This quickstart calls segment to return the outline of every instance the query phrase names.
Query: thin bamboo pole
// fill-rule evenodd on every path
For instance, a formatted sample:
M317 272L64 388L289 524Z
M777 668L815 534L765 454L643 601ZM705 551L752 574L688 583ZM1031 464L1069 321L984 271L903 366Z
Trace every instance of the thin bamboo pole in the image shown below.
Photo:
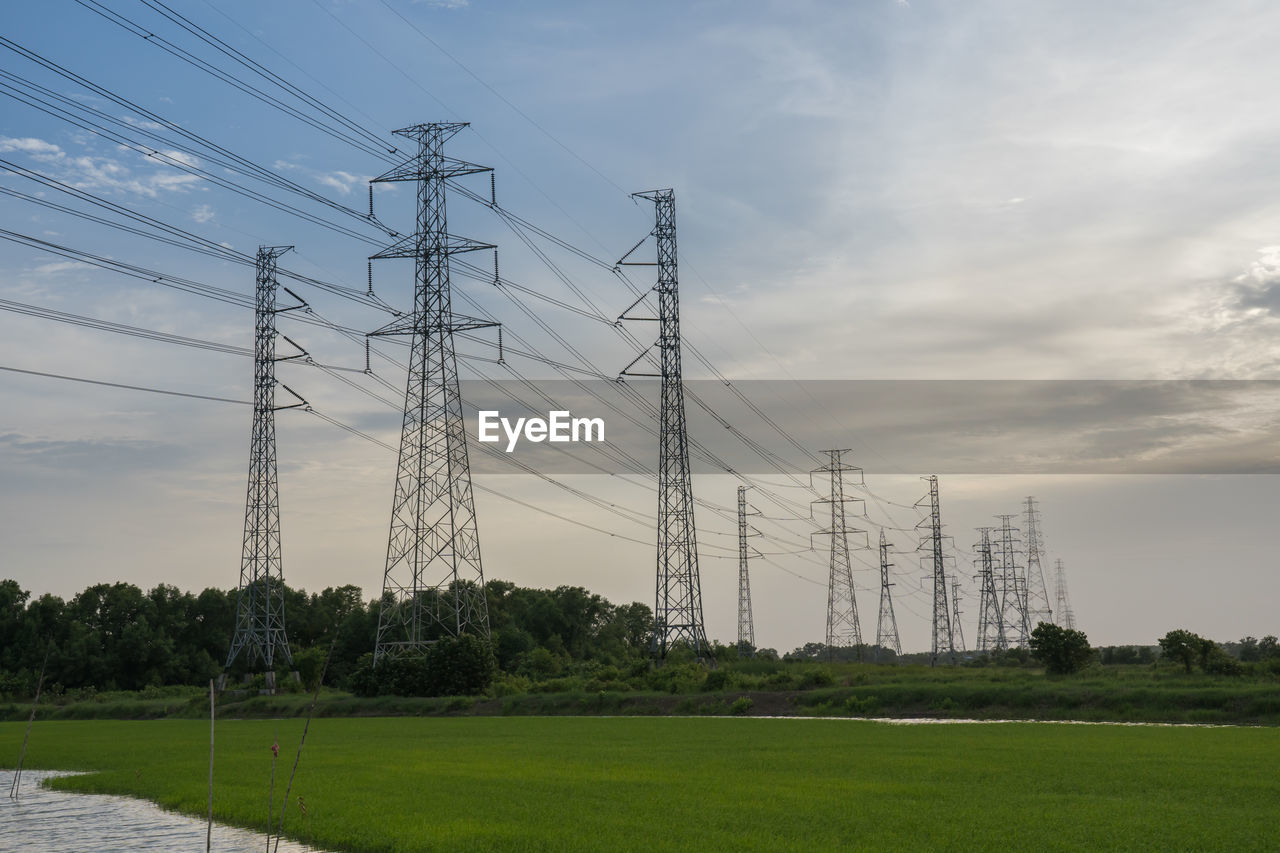
M45 654L30 714L23 741L17 766L9 795L11 799L16 799L20 786L20 780L30 733L36 712L46 671L47 664L52 647L52 641L50 641Z
M214 680L210 679L209 685L210 691L210 741L209 764L208 809L206 844L206 853L211 853L211 840L213 821L213 777L214 753L215 696Z

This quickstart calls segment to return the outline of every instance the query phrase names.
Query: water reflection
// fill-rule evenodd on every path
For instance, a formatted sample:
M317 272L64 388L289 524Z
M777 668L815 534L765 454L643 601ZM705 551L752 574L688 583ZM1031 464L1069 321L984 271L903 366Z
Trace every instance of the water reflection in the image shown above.
M0 771L0 853L89 853L128 853L139 850L163 850L178 853L205 853L206 823L202 820L166 811L148 802L115 796L61 792L40 787L41 780L66 773L24 769L18 799L12 800L7 797L13 778L13 770ZM260 853L266 848L266 835L214 823L211 849L220 853ZM280 841L279 853L321 853L315 849L285 840Z

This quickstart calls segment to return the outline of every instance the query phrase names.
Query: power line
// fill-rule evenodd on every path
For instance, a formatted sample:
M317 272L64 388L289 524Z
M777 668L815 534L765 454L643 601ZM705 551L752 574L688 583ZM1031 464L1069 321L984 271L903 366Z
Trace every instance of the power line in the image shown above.
M6 366L0 366L0 370L16 373L101 386L160 394L165 395L241 405L252 405L251 401L242 400L163 389L151 387L105 381Z
M347 143L373 156L388 160L389 151L345 131L337 130L253 86L245 83L235 76L200 58L124 16L93 0L74 0L80 5L184 62L213 76L245 94L294 118L336 139Z

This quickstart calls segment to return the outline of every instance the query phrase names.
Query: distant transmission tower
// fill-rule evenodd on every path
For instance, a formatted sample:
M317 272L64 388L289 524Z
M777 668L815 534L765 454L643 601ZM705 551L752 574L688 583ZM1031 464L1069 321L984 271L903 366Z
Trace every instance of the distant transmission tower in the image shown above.
M1028 622L1033 629L1041 621L1052 623L1053 617L1042 567L1043 547L1040 531L1040 515L1035 498L1028 495L1023 515L1025 520L1026 538L1026 571Z
M700 660L711 660L711 649L705 633L698 564L690 465L682 380L674 190L662 189L632 194L654 202L657 257L657 291L659 306L659 352L661 385L657 570L655 628L651 644L651 658L665 659L671 645L685 641ZM623 370L622 376L650 376L654 375L628 371L649 354L645 351ZM620 266L644 241L640 242L618 261Z
M415 260L414 311L377 330L374 335L410 335L411 344L402 431L374 660L423 653L436 638L471 633L489 642L489 623L453 336L458 332L497 325L451 312L450 255L495 247L448 234L446 214L447 180L491 169L444 156L444 143L467 123L429 123L394 131L418 143L418 154L373 181L417 183L417 230L370 259L411 258Z
M966 648L961 621L961 612L959 606L959 592L958 577L953 574L950 579L951 584L952 618L952 632L956 650L961 653L965 652Z
M889 570L893 564L889 562L889 545L883 528L880 532L879 545L881 591L877 630L875 658L877 663L882 649L892 649L896 655L901 655L901 645L892 602Z
M916 505L928 507L929 517L916 526L923 531L919 550L926 552L926 565L933 575L933 609L931 655L931 666L936 666L939 654L946 654L953 665L957 662L946 588L945 558L943 552L938 479L935 474L925 478L929 484L929 494Z
M748 515L759 514L747 511L746 486L739 486L737 491L738 503L739 567L738 602L738 651L741 656L753 656L755 648L755 641L748 563L750 555L748 541L749 537L757 534L749 533Z
M1060 627L1075 630L1075 616L1069 602L1065 570L1062 559L1057 559L1055 563L1056 585L1056 599L1058 619Z
M275 353L276 315L288 309L276 308L277 258L293 247L260 247L257 254L256 271L254 404L243 544L235 629L225 667L229 669L243 651L251 668L261 664L268 692L274 690L277 654L292 666L292 657L286 636L274 412L307 404L286 386L281 386L299 401L285 406L275 406L275 362L296 356L278 358Z
M980 588L980 604L977 647L978 652L991 652L1006 649L1008 645L1005 634L1001 606L1001 587L998 586L993 568L992 549L990 538L991 527L978 528L980 540L976 547L979 566Z
M1029 640L1030 628L1027 607L1025 577L1017 563L1017 547L1016 529L1010 524L1015 515L1005 514L995 516L1001 520L997 549L1001 582L1001 612L1005 636L1010 645L1026 646Z
M830 526L813 534L830 536L829 582L826 627L826 644L828 656L833 659L837 648L856 647L860 659L862 651L862 641L849 552L848 534L865 532L847 527L845 504L859 499L844 497L844 474L852 471L860 475L862 469L843 463L841 456L849 450L838 449L821 451L829 456L828 465L812 470L811 474L826 473L830 481L830 497L814 501L830 505Z

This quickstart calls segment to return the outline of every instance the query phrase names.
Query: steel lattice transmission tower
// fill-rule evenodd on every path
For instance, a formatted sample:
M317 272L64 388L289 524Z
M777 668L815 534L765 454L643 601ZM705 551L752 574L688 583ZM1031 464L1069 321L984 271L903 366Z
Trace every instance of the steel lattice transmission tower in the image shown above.
M885 533L882 528L879 537L880 579L881 591L878 619L875 658L878 661L882 649L892 649L896 655L901 655L900 639L893 607L890 589L893 585L890 580L889 570L893 565L889 560L890 543L887 542Z
M1025 500L1024 516L1026 533L1026 571L1028 622L1033 629L1040 621L1053 623L1053 614L1049 599L1042 566L1043 554L1043 544L1040 533L1040 515L1035 498L1029 495Z
M686 642L699 660L711 660L711 649L705 633L699 575L690 464L682 380L674 190L660 189L632 194L655 203L655 225L650 234L656 240L656 253L659 336L657 343L660 371L660 440L659 457L657 570L654 635L651 644L651 657L663 660L674 643ZM648 355L648 349L623 370L621 376L656 376L652 374L630 372L630 368ZM626 258L646 241L641 239L617 264L627 265Z
M747 486L739 486L737 491L739 558L738 607L738 650L740 655L750 656L754 654L755 642L748 563L749 565L750 550L748 542L749 537L758 534L750 533L747 521L748 515L755 514L748 511L746 497Z
M429 123L395 131L418 143L418 154L377 178L373 181L417 183L417 230L370 259L411 258L415 261L414 310L371 334L412 336L402 431L374 659L376 665L383 657L420 654L439 636L476 635L489 642L489 622L453 337L454 333L497 325L452 313L449 257L454 254L496 247L449 234L446 213L446 181L491 169L444 156L444 144L467 123Z
M299 401L282 407L275 404L275 362L298 356L276 357L276 315L304 304L282 309L276 307L277 258L293 247L259 247L256 265L254 404L244 532L235 629L225 666L228 670L243 652L251 668L261 663L265 674L267 691L275 688L274 668L280 656L292 666L292 656L286 636L275 422L274 412L307 404L283 384L283 388Z
M992 547L990 537L991 527L978 528L980 540L976 547L979 566L980 590L980 603L977 648L979 652L990 652L1007 649L1008 645L1005 634L1001 606L1001 590L997 585L993 568Z
M1062 559L1056 559L1055 564L1056 586L1056 601L1058 618L1060 627L1075 630L1075 616L1069 602L1067 584L1064 565Z
M931 654L931 667L936 665L939 655L946 654L953 665L957 662L946 588L946 578L938 479L935 474L924 478L929 483L929 494L916 505L928 507L929 517L916 526L924 531L919 549L926 552L927 568L931 571L933 582L933 608Z
M996 550L999 556L999 567L1001 582L1001 611L1005 637L1010 645L1026 646L1029 640L1030 629L1027 606L1025 577L1017 563L1017 530L1010 522L1016 516L1005 514L996 516L1001 522Z
M842 462L842 454L850 451L846 449L824 450L828 457L828 464L813 470L810 474L826 473L830 482L830 497L813 502L830 504L830 526L813 534L830 536L829 582L826 627L826 644L829 657L833 657L837 648L856 647L861 658L862 640L849 552L848 534L866 532L846 525L845 503L859 501L844 496L844 474L849 473L861 474L861 469Z
M966 648L961 621L961 612L959 604L959 588L958 577L953 574L950 578L952 626L952 635L956 651L964 653Z

